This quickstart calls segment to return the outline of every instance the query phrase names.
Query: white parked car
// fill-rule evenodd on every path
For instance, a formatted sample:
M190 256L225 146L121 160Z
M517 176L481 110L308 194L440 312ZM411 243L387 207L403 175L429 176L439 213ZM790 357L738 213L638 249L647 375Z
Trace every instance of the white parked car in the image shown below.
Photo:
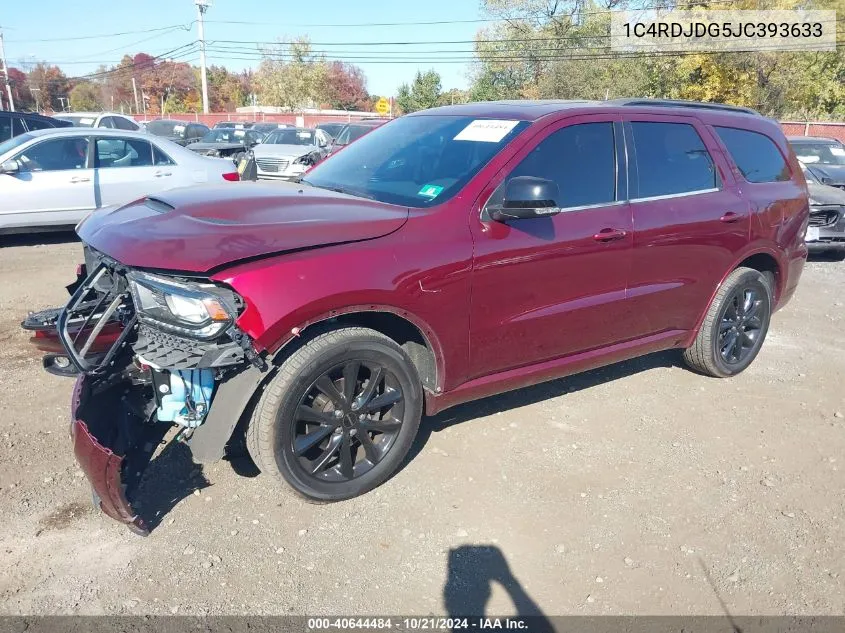
M137 122L132 118L128 116L116 113L106 112L70 112L57 114L54 118L70 122L74 127L85 127L115 129L130 131L144 131L144 125Z
M81 128L54 128L25 133L0 144L0 232L15 232L25 227L53 227L76 224L90 212L99 208L126 203L144 196L171 189L199 184L240 180L232 160L204 157L164 139L142 133L116 130Z
M321 160L328 154L331 137L325 132L319 129L295 128L282 128L269 133L260 144L253 147L258 179L277 179L292 180L302 175L308 168Z

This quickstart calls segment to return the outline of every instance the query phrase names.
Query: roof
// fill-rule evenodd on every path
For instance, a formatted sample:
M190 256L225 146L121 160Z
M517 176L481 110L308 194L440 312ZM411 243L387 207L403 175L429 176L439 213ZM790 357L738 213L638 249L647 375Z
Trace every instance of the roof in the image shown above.
M75 111L73 112L60 112L55 114L55 116L88 116L92 117L107 116L120 116L126 118L132 119L131 116L119 113L106 111L90 112L92 111Z
M834 138L826 137L798 136L788 136L787 139L790 143L796 143L809 142L815 143L819 142L826 143L840 144L841 142Z
M440 107L413 113L408 116L444 115L484 117L497 117L528 121L535 121L547 115L569 110L596 110L617 109L621 107L640 107L648 109L659 109L660 114L669 114L672 109L677 114L689 114L690 110L760 116L757 112L749 108L721 104L689 101L639 98L626 98L603 101L573 100L522 100L478 102Z
M155 138L161 138L142 132L105 128L77 127L58 127L27 132L24 134L35 137L59 135L67 137L74 136L88 136L95 134L98 136L108 136L138 138L148 140Z

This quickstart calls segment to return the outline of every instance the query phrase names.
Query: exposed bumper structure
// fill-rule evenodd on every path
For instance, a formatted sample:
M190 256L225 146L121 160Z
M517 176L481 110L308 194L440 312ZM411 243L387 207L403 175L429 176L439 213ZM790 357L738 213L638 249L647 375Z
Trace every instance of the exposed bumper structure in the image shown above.
M146 536L149 532L147 525L132 507L130 500L137 491L141 476L168 427L164 425L145 425L129 419L131 412L114 401L114 394L103 394L113 402L104 403L93 390L90 379L82 374L77 379L72 395L71 410L71 433L75 456L79 465L91 484L95 503L106 515L126 525L135 533Z

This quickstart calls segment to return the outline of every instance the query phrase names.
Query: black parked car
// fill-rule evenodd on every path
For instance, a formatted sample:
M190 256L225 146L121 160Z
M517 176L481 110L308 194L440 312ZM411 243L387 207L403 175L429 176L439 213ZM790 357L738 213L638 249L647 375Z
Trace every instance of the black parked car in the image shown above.
M40 129L60 127L69 127L73 125L69 122L60 120L55 118L33 113L28 113L12 111L0 111L0 143L24 133Z
M819 253L826 253L835 259L840 261L845 260L845 191L838 188L822 184L804 163L800 163L807 182L809 193L810 215L806 238L806 243L810 252Z
M255 123L251 122L221 121L215 124L212 129L251 129Z
M163 119L146 122L146 127L147 131L154 135L166 138L182 146L186 146L199 140L205 136L210 130L205 124Z
M789 137L788 140L797 157L822 184L833 186L845 190L845 144L835 139L818 137Z
M266 134L268 134L278 129L290 128L295 126L283 123L259 122L251 125L249 129L257 131Z
M217 128L210 131L198 141L186 146L191 150L203 155L218 157L230 157L237 163L246 151L262 141L265 135L260 132L249 129Z

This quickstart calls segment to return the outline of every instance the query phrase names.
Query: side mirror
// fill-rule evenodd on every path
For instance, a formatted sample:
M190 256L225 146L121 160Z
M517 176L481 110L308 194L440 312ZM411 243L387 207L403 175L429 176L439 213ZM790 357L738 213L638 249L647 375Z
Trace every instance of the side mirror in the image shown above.
M556 201L559 197L559 190L557 184L553 181L527 176L521 176L510 179L506 186L504 200L502 206L490 207L487 210L491 219L500 222L519 219L528 219L557 215L560 211Z
M14 159L10 159L0 164L0 174L7 174L11 175L19 173L20 169L20 164L18 160Z

